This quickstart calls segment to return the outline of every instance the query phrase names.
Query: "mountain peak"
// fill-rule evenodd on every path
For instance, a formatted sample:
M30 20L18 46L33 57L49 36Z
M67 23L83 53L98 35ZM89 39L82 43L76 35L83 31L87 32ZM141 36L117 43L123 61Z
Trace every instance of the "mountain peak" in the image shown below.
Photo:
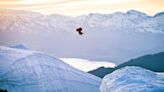
M15 48L28 50L29 48L24 44L17 44L19 45L10 46L8 47Z
M164 16L164 12L160 12L154 15L155 17L160 16Z
M129 10L128 12L127 10L127 14L140 15L148 16L144 13L136 10Z

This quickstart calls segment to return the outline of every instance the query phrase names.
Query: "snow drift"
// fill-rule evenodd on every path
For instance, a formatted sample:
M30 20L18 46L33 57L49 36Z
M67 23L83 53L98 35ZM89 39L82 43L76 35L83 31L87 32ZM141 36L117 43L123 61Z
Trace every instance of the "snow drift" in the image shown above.
M0 46L0 89L5 89L9 91L7 92L98 92L101 79L89 74L76 69L68 65L62 61L53 57L46 55L43 53L28 50L13 48L6 47Z
M164 76L160 75L148 70L138 67L131 66L130 68L129 66L115 71L112 73L105 76L100 87L100 91L103 92L164 92Z

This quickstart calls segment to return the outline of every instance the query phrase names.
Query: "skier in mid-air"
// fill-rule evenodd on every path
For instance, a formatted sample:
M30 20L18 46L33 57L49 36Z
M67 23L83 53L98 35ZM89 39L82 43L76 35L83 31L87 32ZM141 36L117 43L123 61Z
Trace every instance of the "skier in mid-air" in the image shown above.
M83 31L82 27L77 28L76 31L80 34L78 35L82 35L85 34L81 31Z

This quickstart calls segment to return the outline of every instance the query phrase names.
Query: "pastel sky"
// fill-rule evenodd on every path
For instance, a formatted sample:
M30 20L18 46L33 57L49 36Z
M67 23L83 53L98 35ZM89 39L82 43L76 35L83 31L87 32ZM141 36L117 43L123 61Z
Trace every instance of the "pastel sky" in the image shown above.
M149 15L153 15L157 13L158 12L164 11L164 0L0 0L0 9L15 9L32 11L39 12L45 14L53 14L55 13L59 14L63 14L73 16L81 15L85 15L89 13L112 13L118 11L127 12L125 11L130 10L132 9L144 12Z

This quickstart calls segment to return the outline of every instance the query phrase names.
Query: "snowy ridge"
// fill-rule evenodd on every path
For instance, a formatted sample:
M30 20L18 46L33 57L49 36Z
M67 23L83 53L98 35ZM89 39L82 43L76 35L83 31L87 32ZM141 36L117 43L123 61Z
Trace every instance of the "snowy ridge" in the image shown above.
M10 46L7 47L14 48L23 49L28 50L29 48L24 44L20 44L16 45Z
M153 16L149 16L144 13L134 10L127 11L127 13L117 12L116 12L112 14L107 14L91 13L88 15L75 17L71 17L57 14L47 15L43 15L38 13L25 11L13 10L0 10L0 17L1 23L0 21L1 28L0 26L1 31L14 31L14 30L27 32L29 31L33 31L33 30L41 32L54 31L59 31L58 29L65 31L70 31L72 27L73 28L74 28L78 26L83 26L86 28L93 28L95 27L102 28L106 27L111 30L125 30L132 31L131 29L133 29L133 31L141 31L141 30L147 32L162 32L162 34L164 30L163 29L164 22L162 19L164 18L164 16L163 12L157 14ZM134 29L136 28L140 28L140 30L136 30ZM161 20L158 20L159 17ZM162 26L162 29L158 29L161 28ZM121 27L120 28L120 29L117 28Z
M0 21L1 28L0 26L0 31L5 31L3 30L10 31L18 31L23 32L21 31L25 32L30 33L28 32L33 32L37 31L44 32L51 30L49 24L46 22L48 22L47 17L39 13L25 11L11 10L0 10L0 19L1 23Z
M139 67L130 66L120 69L117 70L112 73L107 75L104 77L100 87L100 91L103 92L163 92L164 90L164 77L153 72Z
M68 65L62 61L53 57L46 55L46 54L28 50L19 49L4 47L1 46L0 49L0 89L6 89L10 92L61 92L89 92L93 91L94 92L98 92L98 90L100 83L101 79L98 78L90 74L83 72L72 67Z

